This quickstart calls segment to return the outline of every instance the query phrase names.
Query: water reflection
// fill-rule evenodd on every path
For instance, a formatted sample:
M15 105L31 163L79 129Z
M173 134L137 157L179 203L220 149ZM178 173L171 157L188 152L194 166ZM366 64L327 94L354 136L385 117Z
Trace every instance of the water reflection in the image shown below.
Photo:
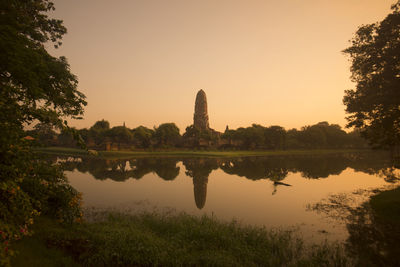
M347 224L347 229L349 233L349 237L346 242L347 250L359 259L359 266L369 266L373 265L378 266L399 266L400 260L400 247L398 243L400 239L400 226L381 222L375 218L368 207L365 205L352 211L352 217Z
M198 209L202 209L204 206L206 201L207 189L208 178L211 172L219 168L219 163L217 159L208 158L206 159L196 159L183 159L183 165L185 166L186 170L185 174L188 176L193 178L194 194L195 202Z
M180 171L180 168L176 166L178 160L170 158L146 158L123 160L115 160L96 158L82 158L82 161L70 160L72 159L62 162L63 169L69 171L77 170L80 172L88 172L95 178L99 180L110 179L120 182L125 181L130 178L136 179L140 179L148 173L156 173L157 176L165 180L174 180L178 175Z
M345 241L346 251L358 260L357 266L397 266L400 261L400 246L397 244L400 239L400 226L384 221L377 219L367 201L361 205L354 205L358 196L364 196L367 200L371 196L381 191L378 189L371 190L361 190L352 194L343 194L331 195L330 197L308 207L308 209L324 214L335 220L344 221L349 235ZM397 180L400 179L399 171L389 174L393 177L395 176ZM395 185L387 186L382 190L392 189Z
M399 231L382 224L358 207L369 198L361 196L362 192L386 186L388 182L398 181L400 169L396 169L388 154L374 152L372 153L349 153L322 155L302 155L234 158L181 158L165 157L151 158L147 157L115 160L90 157L76 158L52 158L64 166L71 184L84 194L84 201L88 207L133 207L132 203L146 201L158 207L171 207L194 215L215 214L218 218L227 220L238 219L246 224L261 225L269 227L298 226L305 240L321 241L325 239L344 241L348 247L347 251L360 256L359 267L369 263L384 266L394 265L398 262L400 253L397 243L400 238ZM327 219L321 212L327 213L331 212L336 221ZM320 202L324 197L328 200L326 204L312 205Z
M280 186L291 186L285 180L289 173L300 173L301 177L309 179L318 179L325 178L331 175L338 175L348 167L364 173L381 175L387 181L394 180L390 174L393 164L386 154L375 152L373 153L346 153L322 155L305 155L231 158L174 158L166 157L152 158L148 157L129 159L116 159L116 160L86 157L77 160L72 158L61 160L64 169L70 171L77 170L84 173L88 172L95 178L99 180L111 179L120 182L130 179L142 179L146 174L153 173L162 179L168 181L174 180L180 174L180 167L176 164L181 161L186 170L185 175L193 179L194 197L195 203L198 209L202 209L206 204L208 177L212 171L219 169L228 174L232 174L252 180L266 179L272 181L273 187L272 194L276 194Z

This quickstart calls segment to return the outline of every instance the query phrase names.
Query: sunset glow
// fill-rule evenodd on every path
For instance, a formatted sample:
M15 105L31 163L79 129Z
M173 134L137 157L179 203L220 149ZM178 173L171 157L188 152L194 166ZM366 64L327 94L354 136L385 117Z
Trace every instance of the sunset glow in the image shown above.
M84 121L71 121L71 125L81 128L89 127L101 119L107 119L113 126L125 124L131 128L143 125L150 128L165 122L175 122L182 132L193 122L194 102L197 91L202 88L207 93L210 127L222 132L227 124L232 129L257 123L265 126L279 125L289 129L324 121L345 125L345 114L342 102L344 90L352 88L348 60L341 51L347 47L358 26L382 20L390 10L391 0L348 0L329 1L325 0L241 1L99 1L57 1L53 16L63 20L68 32L60 49L51 51L52 55L66 56L71 66L71 71L79 78L79 90L87 96L88 105L85 110Z

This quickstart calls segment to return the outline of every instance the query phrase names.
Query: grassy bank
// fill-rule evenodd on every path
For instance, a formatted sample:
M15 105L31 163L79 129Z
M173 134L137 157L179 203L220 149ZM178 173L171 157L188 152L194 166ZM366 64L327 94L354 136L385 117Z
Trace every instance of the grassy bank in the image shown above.
M324 154L367 151L369 150L336 149L322 149L320 150L295 150L263 151L191 151L187 150L177 151L172 150L170 151L98 151L99 157L110 158L126 158L131 157L164 156L194 157L236 157L259 156L288 155L301 155ZM41 153L70 156L84 155L88 154L86 150L70 148L54 147L46 147L42 148L36 148L35 150Z
M292 231L282 230L268 230L264 228L246 226L242 226L235 222L223 223L212 217L196 217L182 213L171 215L156 213L145 213L133 215L125 215L107 212L95 215L98 219L94 222L81 224L70 227L63 227L53 221L42 217L36 225L34 236L17 243L16 248L20 250L20 255L29 255L25 257L18 256L13 259L13 266L32 266L32 262L39 266L48 266L49 260L53 260L54 264L94 266L242 266L345 266L351 263L339 245L329 244L306 246ZM53 255L46 259L48 253ZM45 243L51 250L47 249Z
M370 204L373 210L375 216L377 220L381 222L386 223L399 227L400 225L400 187L392 190L382 192L372 197L371 196Z

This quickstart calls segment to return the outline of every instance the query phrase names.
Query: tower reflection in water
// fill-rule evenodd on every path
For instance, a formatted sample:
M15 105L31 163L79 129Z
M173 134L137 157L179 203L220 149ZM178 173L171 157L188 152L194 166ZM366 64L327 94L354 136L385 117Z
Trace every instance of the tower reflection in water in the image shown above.
M148 157L119 160L104 159L93 157L85 157L81 158L73 157L65 158L55 157L48 160L60 163L66 171L88 172L96 179L100 180L111 179L119 182L123 182L129 179L142 179L146 174L154 173L163 180L172 181L179 175L181 168L176 165L181 161L186 170L184 174L193 179L194 197L195 203L198 209L204 208L206 202L208 178L212 171L219 169L226 173L252 180L268 179L273 183L274 189L272 193L276 193L277 186L288 185L283 181L289 173L300 173L303 178L310 179L322 179L334 174L339 174L348 167L358 171L381 176L390 183L392 176L390 172L393 168L393 162L384 154L376 152L372 153L346 153L322 155L298 155L286 156L231 158L176 158L162 157L158 158Z
M192 177L193 181L195 202L198 209L202 209L205 205L206 201L207 189L208 178L211 172L219 168L218 160L214 159L201 159L184 159L182 164L186 167L186 172L185 172L187 176Z

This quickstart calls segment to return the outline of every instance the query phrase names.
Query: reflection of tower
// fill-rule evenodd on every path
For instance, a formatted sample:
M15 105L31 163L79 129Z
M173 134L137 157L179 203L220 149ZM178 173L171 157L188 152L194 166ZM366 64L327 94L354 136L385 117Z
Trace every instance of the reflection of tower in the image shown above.
M207 191L208 175L206 176L197 176L193 177L194 192L195 202L198 209L202 209L204 207L206 200Z
M201 130L209 130L209 122L207 106L207 100L205 92L201 90L197 93L196 98L195 105L194 122L193 124L196 129Z
M207 191L208 178L212 170L218 169L218 161L215 159L202 159L194 158L192 159L185 159L182 161L186 169L186 175L193 178L194 191L194 195L195 201L197 208L201 209L205 206Z

